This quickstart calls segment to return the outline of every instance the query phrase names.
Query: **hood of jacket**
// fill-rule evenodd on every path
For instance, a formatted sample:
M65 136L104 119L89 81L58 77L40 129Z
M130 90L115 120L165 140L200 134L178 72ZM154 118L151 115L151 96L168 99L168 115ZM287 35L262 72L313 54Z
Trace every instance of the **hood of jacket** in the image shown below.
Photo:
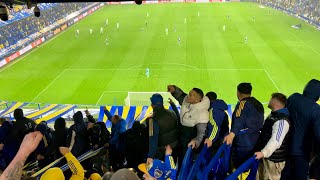
M320 96L320 81L315 79L313 79L309 81L305 87L303 93L304 96L312 99L316 101L318 101Z
M216 100L211 103L211 107L209 107L215 109L224 110L222 111L228 110L228 105L222 100L218 99Z
M280 109L274 112L282 113L289 116L290 113L289 112L288 108L285 107L285 108Z
M84 123L83 116L83 114L79 111L78 111L73 115L73 119L75 123L76 124L80 124Z

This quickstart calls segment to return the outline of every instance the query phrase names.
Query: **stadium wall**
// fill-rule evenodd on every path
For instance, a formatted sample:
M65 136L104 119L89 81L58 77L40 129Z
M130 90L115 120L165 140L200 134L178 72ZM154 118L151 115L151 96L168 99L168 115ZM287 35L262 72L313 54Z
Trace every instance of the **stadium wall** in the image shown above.
M94 5L96 6L90 6L85 9L83 9L77 12L81 12L79 13L73 13L65 18L60 20L53 24L48 27L45 28L38 33L29 37L36 39L36 40L31 43L18 51L1 60L0 61L0 68L15 60L16 59L29 51L37 47L44 42L50 39L54 36L58 34L66 29L70 26L84 18L100 8L106 4L102 3L98 3ZM45 36L40 38L40 36L44 33L48 34L46 35Z
M220 2L225 2L229 0L143 0L143 4L153 4L170 3L203 3ZM109 2L106 4L135 4L135 2L133 1L128 1L124 2Z

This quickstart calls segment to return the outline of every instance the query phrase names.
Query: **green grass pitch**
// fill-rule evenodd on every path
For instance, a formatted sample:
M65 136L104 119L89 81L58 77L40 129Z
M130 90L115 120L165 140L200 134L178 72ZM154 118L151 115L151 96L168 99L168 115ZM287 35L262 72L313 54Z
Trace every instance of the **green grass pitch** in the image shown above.
M124 100L128 91L139 92L157 91L164 92L168 84L175 84L188 91L193 87L202 88L205 92L214 91L218 93L218 97L223 99L230 104L236 104L236 85L241 82L251 82L253 86L253 95L263 102L268 102L271 93L279 91L289 95L294 92L302 92L304 85L312 78L320 79L320 31L296 18L275 10L271 10L271 16L268 15L269 8L260 8L256 3L207 3L203 4L187 3L170 3L172 4L132 5L108 5L73 26L53 39L23 57L18 61L0 70L0 100L49 103L76 104L111 104L124 105ZM302 29L294 30L291 25L302 23ZM150 68L150 78L146 78L145 71L146 67ZM75 32L79 28L81 37L75 39ZM116 30L116 22L120 22L120 29ZM100 27L104 27L103 34L99 33ZM109 40L109 46L105 44L106 36ZM109 25L105 27L105 22L108 17ZM89 34L89 28L93 28L93 34ZM242 43L247 35L248 43ZM181 37L181 45L178 45L178 37ZM167 26L169 30L168 36L165 32ZM151 14L149 18L145 17L147 13ZM226 31L221 30L226 24ZM187 17L187 24L183 22ZM230 19L225 18L230 14ZM254 15L256 20L251 20Z

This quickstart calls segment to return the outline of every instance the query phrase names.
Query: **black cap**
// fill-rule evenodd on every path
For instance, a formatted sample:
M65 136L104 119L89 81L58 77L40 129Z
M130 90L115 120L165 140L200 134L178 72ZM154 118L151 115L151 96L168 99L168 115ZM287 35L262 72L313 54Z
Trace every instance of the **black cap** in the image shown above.
M252 90L252 88L251 83L240 83L237 87L237 89L240 93L245 94L251 94Z

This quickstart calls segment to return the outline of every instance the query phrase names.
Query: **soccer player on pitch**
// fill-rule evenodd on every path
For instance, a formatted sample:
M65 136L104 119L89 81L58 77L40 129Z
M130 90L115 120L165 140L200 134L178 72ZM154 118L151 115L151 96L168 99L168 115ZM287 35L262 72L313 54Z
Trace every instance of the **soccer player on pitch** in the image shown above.
M148 68L146 68L146 77L149 78L150 74L150 69Z
M76 33L76 38L79 38L79 34L80 32L77 28Z
M103 27L101 27L100 30L100 34L104 33L103 32Z
M166 35L168 35L168 28L166 28Z
M89 29L90 34L92 34L93 30L91 29Z
M223 26L223 31L227 30L226 29L226 25Z
M248 39L247 35L244 40L244 43L247 43Z
M181 43L181 39L179 35L178 40L178 45L182 44Z
M108 47L109 43L108 38L107 37L105 41L105 42Z

